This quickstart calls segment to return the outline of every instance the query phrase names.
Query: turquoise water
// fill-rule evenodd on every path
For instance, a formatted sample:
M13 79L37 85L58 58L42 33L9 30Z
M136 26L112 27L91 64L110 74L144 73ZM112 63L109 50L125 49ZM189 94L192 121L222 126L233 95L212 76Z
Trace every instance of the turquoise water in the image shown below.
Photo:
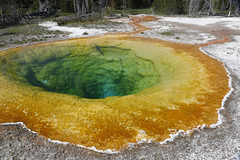
M128 95L136 93L144 89L152 86L158 83L160 79L160 73L156 70L155 65L151 60L142 58L138 56L130 49L126 49L118 47L108 46L101 46L93 45L90 47L81 46L81 48L58 46L58 47L49 46L31 50L24 50L12 55L12 58L6 62L7 68L7 72L17 79L20 79L31 84L31 85L41 87L48 91L76 95L80 97L96 99L108 97Z

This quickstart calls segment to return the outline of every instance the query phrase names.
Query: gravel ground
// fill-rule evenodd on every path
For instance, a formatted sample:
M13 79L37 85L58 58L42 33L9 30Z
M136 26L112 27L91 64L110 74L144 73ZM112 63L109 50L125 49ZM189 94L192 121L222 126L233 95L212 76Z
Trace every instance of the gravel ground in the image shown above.
M223 124L214 129L206 128L194 131L191 136L185 135L180 135L172 142L162 145L159 143L143 143L134 145L132 148L126 149L116 154L111 154L101 153L86 149L70 144L60 144L51 142L28 130L21 124L4 124L0 125L0 159L73 159L155 159L159 160L163 159L170 160L180 159L187 160L204 160L202 159L211 160L211 159L218 160L223 159L229 160L238 159L240 154L240 124L239 126L240 115L240 45L239 47L240 40L238 31L231 28L227 28L225 23L216 22L209 25L202 26L185 24L173 22L162 21L143 23L148 26L152 26L153 30L146 31L136 36L141 36L161 39L166 40L175 41L183 43L188 43L195 44L204 43L208 40L213 40L214 37L218 37L216 33L224 31L229 36L236 41L202 47L202 50L208 54L222 61L228 70L232 79L232 83L233 91L224 104L224 109L220 111L223 123ZM173 32L173 34L160 34L163 32ZM193 40L200 36L204 40Z

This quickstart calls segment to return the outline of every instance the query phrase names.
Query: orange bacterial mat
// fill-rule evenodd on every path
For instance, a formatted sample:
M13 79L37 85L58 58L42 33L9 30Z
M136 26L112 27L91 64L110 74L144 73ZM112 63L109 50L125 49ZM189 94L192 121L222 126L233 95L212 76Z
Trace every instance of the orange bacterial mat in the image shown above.
M197 46L174 43L151 39L125 36L102 36L104 37L83 38L63 41L44 43L2 51L0 53L0 65L0 123L13 122L22 122L30 129L47 138L82 145L88 147L95 147L100 150L105 150L109 149L118 150L126 148L128 143L135 143L141 139L153 139L158 142L165 140L173 130L189 130L203 124L210 125L217 122L218 118L217 109L221 108L222 100L229 90L227 73L222 63L200 52ZM87 89L92 86L91 82L96 83L96 91ZM74 87L70 89L65 83Z

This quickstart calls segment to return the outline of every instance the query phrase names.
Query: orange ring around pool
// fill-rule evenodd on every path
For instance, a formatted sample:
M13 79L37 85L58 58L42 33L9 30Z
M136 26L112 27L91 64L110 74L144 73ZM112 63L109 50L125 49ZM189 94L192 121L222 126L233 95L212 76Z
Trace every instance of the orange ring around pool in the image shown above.
M162 141L169 137L173 130L188 130L204 124L209 125L218 122L218 116L217 109L221 108L222 100L229 90L227 73L222 63L200 52L197 46L191 45L179 44L152 39L124 36L120 37L116 36L105 36L101 37L83 38L63 41L51 42L43 43L1 51L0 96L0 123L13 122L22 122L30 129L47 138L77 144L88 147L95 147L100 150L105 150L109 149L118 150L126 148L128 143L135 143L139 140L144 139L153 139L158 142ZM120 48L128 49L139 57L154 63L161 76L159 82L134 94L122 96L116 96L99 99L94 99L82 98L77 96L51 92L45 90L39 87L33 86L27 83L23 83L24 78L20 79L7 76L12 70L7 68L6 63L13 64L16 60L11 56L16 55L23 55L21 59L26 62L30 61L34 58L38 59L43 58L37 51L41 48L49 48L54 47L63 50L67 48L67 52L78 51L84 52L82 46L91 48L93 44L100 46L116 46ZM148 68L144 65L143 70Z

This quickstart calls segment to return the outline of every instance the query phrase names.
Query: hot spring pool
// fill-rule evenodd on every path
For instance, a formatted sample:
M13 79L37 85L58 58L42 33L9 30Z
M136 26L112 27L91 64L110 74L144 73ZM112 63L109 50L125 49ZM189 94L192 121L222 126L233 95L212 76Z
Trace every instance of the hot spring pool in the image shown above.
M131 37L104 36L100 37L76 39L64 41L44 43L11 49L0 52L0 123L13 122L23 122L30 129L45 137L66 142L70 142L88 147L94 146L100 150L113 149L118 150L130 143L134 143L141 139L153 139L158 142L168 138L172 130L188 130L203 124L209 125L218 121L217 109L221 107L222 99L229 90L227 73L222 63L201 53L197 46L179 44L143 38Z

